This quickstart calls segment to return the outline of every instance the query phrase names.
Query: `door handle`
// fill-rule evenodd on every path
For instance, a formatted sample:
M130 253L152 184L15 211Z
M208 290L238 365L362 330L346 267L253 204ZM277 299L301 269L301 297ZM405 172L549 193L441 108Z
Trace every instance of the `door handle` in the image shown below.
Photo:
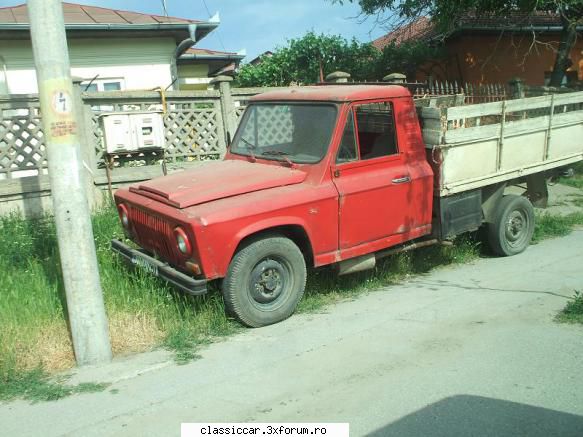
M403 176L405 177L395 178L397 179L392 179L392 183L397 184L407 183L411 181L411 178L408 176Z

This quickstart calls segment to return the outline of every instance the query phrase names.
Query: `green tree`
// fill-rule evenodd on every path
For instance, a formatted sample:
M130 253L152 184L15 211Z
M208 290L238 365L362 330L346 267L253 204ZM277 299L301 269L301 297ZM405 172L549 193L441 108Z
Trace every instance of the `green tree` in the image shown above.
M437 60L443 57L444 53L441 47L435 47L419 41L408 41L397 45L394 41L385 46L376 64L377 77L381 78L385 75L392 72L397 72L405 74L409 80L414 79L416 72L429 60Z
M350 2L359 4L364 15L375 16L382 22L393 26L405 24L423 16L432 17L434 23L441 32L445 35L453 31L469 10L477 14L490 14L501 17L509 13L519 11L532 18L536 12L550 12L558 14L561 20L562 28L560 43L557 51L553 73L551 79L551 86L560 86L566 71L570 65L569 54L577 38L577 26L583 24L583 0L435 0L330 0L335 3L341 3ZM520 25L529 25L528 20Z
M237 78L237 85L242 86L287 86L292 83L311 84L320 82L320 67L324 76L335 71L344 71L349 72L354 80L376 80L377 68L378 61L381 56L380 52L368 43L359 43L355 38L349 41L340 36L317 35L313 32L308 32L304 37L289 40L287 46L276 49L271 57L264 57L259 65L246 64L241 69Z

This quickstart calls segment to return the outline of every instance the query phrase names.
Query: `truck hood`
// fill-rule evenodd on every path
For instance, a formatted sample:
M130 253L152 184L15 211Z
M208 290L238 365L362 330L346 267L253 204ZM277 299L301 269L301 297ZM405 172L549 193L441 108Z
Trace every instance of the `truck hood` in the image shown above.
M301 183L306 179L306 172L277 165L271 165L238 160L228 160L214 163L209 163L198 168L155 179L130 187L131 192L155 199L181 209L216 200L266 189Z

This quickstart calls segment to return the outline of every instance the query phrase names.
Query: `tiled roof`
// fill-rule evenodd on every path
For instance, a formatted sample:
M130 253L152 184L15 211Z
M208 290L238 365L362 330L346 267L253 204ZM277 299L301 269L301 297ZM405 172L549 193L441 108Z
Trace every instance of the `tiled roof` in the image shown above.
M401 27L373 41L372 43L377 49L381 50L385 47L393 42L398 45L406 41L412 41L424 38L426 35L433 33L433 27L428 17L420 17L409 24Z
M517 12L509 13L505 15L483 14L478 14L469 12L462 16L458 23L457 28L461 30L482 29L486 28L491 29L510 30L522 28L535 27L550 27L561 26L560 18L557 14L546 12L538 11L532 14ZM399 28L371 42L377 49L381 50L394 41L397 45L406 41L425 40L435 37L439 35L429 18L425 17L421 17L407 25Z
M273 56L273 52L271 51L266 51L260 54L249 62L249 63L253 65L257 65L262 62L263 59L266 58Z
M218 51L207 49L206 49L194 47L188 49L185 53L186 54L200 55L213 56L234 56L238 54L234 52L228 52Z
M219 70L212 73L212 76L217 76L224 75L233 76L237 71L237 64L233 62L229 64L223 68L219 69Z
M64 19L66 24L162 24L183 24L200 23L200 21L181 18L161 16L99 7L63 2ZM26 4L22 4L17 6L0 8L0 23L5 24L29 24Z

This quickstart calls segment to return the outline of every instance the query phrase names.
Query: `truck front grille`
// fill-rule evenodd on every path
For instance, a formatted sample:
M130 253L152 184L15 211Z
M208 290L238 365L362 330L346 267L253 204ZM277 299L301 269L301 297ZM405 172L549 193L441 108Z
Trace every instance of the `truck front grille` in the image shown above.
M140 209L130 206L129 209L130 222L132 223L138 242L143 248L151 251L158 255L163 259L175 265L181 264L181 258L173 244L174 240L173 227L165 221Z

